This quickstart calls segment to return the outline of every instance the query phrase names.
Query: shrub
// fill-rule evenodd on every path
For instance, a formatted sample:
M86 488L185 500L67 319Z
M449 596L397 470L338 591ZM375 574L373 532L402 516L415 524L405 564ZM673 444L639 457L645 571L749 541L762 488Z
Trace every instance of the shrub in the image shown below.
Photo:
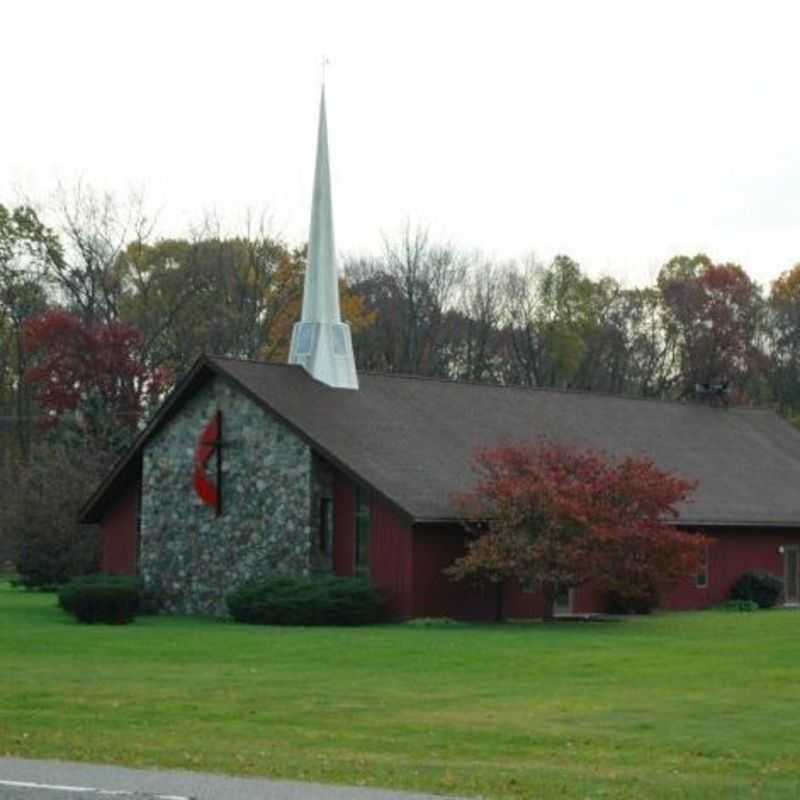
M737 600L729 600L716 607L718 610L734 612L750 612L758 610L759 607L757 603L751 600Z
M74 609L69 605L76 593L73 589L77 586L109 585L113 586L130 587L136 590L138 601L137 599L136 615L158 615L160 605L158 595L152 591L144 588L140 581L135 576L106 574L96 574L80 576L71 580L68 584L63 585L58 589L59 593L58 602L59 606L66 611L72 613Z
M246 583L225 598L230 613L236 621L254 624L289 625L357 625L374 623L380 619L382 608L382 600L366 579L354 578L340 578L331 576L310 578L300 577L276 577L257 579Z
M71 613L73 610L72 601L76 594L76 589L83 586L106 585L129 587L138 588L138 580L133 576L98 573L96 574L84 575L76 577L58 587L58 605L64 610Z
M80 622L89 623L125 624L131 622L138 611L140 602L139 586L136 578L127 576L93 575L80 577L63 586L59 592L58 603L62 609L74 615Z
M53 590L75 577L98 569L100 549L99 528L78 525L78 513L82 503L90 496L103 476L108 465L109 456L84 449L70 449L64 446L39 443L34 449L28 462L14 462L11 474L6 476L12 487L0 506L0 538L9 540L5 546L12 556L20 585L28 589Z
M783 591L783 581L778 577L764 571L750 571L742 574L733 585L730 595L731 600L741 600L754 602L761 608L771 608L776 604Z
M145 588L139 583L139 599L137 615L148 616L158 615L161 608L160 596L155 592Z

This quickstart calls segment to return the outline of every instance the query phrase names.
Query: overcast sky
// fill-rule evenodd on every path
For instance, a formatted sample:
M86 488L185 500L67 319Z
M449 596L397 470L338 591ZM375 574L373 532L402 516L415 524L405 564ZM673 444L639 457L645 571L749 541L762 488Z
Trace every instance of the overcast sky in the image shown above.
M100 188L126 192L129 185L143 186L151 206L160 209L161 233L180 232L212 208L233 225L249 210L268 210L274 231L296 244L307 237L321 59L328 57L327 90L337 245L341 252L369 252L407 220L429 226L433 236L501 258L568 252L593 275L609 273L630 285L649 282L671 254L704 251L716 260L736 260L764 284L800 260L800 62L797 55L800 4L791 1L585 2L307 1L57 0L0 0L0 68L3 112L0 133L0 202L15 202L18 190L43 198L59 178L67 184L79 177Z

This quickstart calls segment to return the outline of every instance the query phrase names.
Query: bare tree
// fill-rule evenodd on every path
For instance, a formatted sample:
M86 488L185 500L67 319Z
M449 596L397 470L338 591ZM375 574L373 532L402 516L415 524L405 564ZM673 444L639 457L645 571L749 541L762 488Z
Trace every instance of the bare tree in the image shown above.
M458 288L464 283L470 259L450 244L431 244L427 230L420 228L413 230L407 225L398 241L385 240L385 255L386 271L396 282L403 305L403 346L398 367L402 371L416 373L441 371L442 365L437 363L437 353L444 315L451 306Z
M502 329L507 310L508 298L505 289L507 285L507 268L497 266L487 260L475 256L472 266L459 290L456 309L448 315L458 327L451 337L454 353L451 365L452 376L471 381L490 382L500 382L503 376Z
M110 323L119 320L121 299L125 291L125 275L121 268L121 256L132 243L145 243L152 237L155 220L146 213L143 192L131 190L126 200L122 201L113 193L99 191L79 180L71 189L59 184L49 205L64 248L64 258L53 266L50 275L53 284L65 305L77 312L89 323L100 322Z
M543 268L534 256L530 254L522 264L511 264L506 272L503 285L505 297L506 323L504 334L506 349L504 376L505 383L529 386L538 386L543 384L542 344L539 323L540 313L540 297L538 288Z

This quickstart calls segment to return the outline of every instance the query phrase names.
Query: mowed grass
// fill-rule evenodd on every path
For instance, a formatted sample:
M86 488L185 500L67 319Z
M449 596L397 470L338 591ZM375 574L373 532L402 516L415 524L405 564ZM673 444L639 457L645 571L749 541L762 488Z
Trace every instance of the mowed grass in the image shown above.
M0 754L189 769L504 798L800 798L800 612L676 614L605 624L421 627L398 625L353 629L291 629L250 627L210 620L170 617L144 618L124 627L80 626L56 607L54 597L0 588Z

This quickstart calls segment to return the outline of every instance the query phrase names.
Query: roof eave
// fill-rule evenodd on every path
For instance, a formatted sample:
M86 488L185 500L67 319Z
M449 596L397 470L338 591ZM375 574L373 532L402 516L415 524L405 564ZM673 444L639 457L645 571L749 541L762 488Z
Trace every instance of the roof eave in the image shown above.
M192 368L179 382L147 425L79 512L79 522L87 524L100 522L102 513L108 503L106 496L113 490L117 481L139 456L144 445L163 423L205 369L211 374L222 377L234 383L239 390L259 406L279 420L297 435L315 452L352 480L363 485L390 505L409 524L413 524L415 516L396 500L380 490L352 469L334 454L311 437L300 427L280 413L265 400L250 389L233 374L225 370L219 359L203 354L196 361ZM122 486L128 485L129 479Z
M800 528L800 520L772 520L768 521L758 520L747 520L739 521L711 519L680 519L666 520L666 524L678 527L696 527L759 528L763 527L774 528ZM413 516L412 520L413 524L421 526L430 525L461 525L470 521L463 518L446 516L436 517Z
M119 459L106 477L79 511L78 520L80 524L90 524L100 522L105 505L106 496L112 489L117 481L140 455L142 447L158 428L180 400L189 387L197 380L204 367L213 370L213 366L205 355L200 355L186 375L181 379L161 406L127 450ZM122 485L128 485L129 480Z
M413 524L415 520L414 515L398 501L385 493L350 467L333 453L319 443L294 422L279 412L267 401L254 392L235 375L227 371L217 362L223 359L208 358L209 367L217 374L224 377L233 382L246 396L281 422L300 438L318 455L330 463L343 474L352 480L363 485L387 503L402 516L406 523ZM291 365L295 369L304 369L299 366Z

